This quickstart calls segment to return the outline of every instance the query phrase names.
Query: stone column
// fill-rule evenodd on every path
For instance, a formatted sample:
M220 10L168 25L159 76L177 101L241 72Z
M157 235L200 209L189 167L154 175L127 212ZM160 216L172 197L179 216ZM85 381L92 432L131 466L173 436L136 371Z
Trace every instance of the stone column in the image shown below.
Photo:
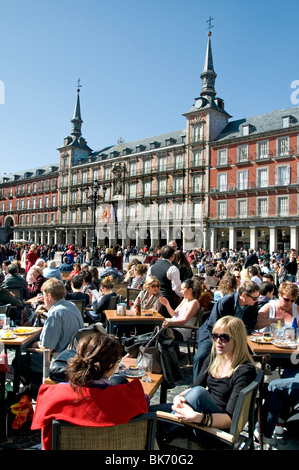
M229 227L229 249L235 249L236 247L236 229L233 227Z
M290 229L290 249L295 249L297 252L298 248L298 231L296 226L291 226Z
M250 248L253 248L255 251L257 248L257 228L255 227L250 227Z
M269 227L269 247L270 255L273 251L274 253L277 249L277 234L276 227Z

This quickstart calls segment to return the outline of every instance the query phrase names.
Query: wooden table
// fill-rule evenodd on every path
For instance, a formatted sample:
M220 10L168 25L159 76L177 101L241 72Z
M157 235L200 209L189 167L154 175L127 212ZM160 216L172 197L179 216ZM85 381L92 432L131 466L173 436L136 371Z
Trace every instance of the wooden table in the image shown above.
M114 333L114 326L120 324L125 326L130 325L138 326L139 325L159 325L161 326L165 319L163 316L158 313L154 314L156 315L148 316L143 314L139 315L117 315L115 310L107 310L104 312L107 319L107 331L110 335ZM130 310L127 310L127 313L130 313Z
M13 387L13 393L16 394L19 392L20 380L20 374L21 358L22 350L26 347L32 342L38 338L42 330L42 326L34 328L34 332L28 335L17 336L17 337L13 339L9 339L1 338L0 339L5 348L5 353L9 349L15 351L14 376Z
M249 347L253 353L259 355L266 354L270 354L273 359L290 359L291 355L295 352L298 351L298 355L299 354L299 350L298 349L280 348L270 343L263 344L261 343L257 343L253 341L249 340L250 336L248 336L247 339L247 343Z

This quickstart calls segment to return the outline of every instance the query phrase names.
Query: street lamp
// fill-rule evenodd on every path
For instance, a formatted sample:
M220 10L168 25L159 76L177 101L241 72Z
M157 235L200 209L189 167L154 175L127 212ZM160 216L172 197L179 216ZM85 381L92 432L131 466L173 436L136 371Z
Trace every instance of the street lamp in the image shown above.
M93 205L93 233L92 246L94 250L97 244L96 237L96 208L99 201L102 200L104 201L106 192L107 191L107 187L102 186L103 195L102 197L99 193L100 186L98 181L96 178L91 189L91 194L87 194L87 195L87 198L91 200ZM87 188L87 193L88 193L89 188Z

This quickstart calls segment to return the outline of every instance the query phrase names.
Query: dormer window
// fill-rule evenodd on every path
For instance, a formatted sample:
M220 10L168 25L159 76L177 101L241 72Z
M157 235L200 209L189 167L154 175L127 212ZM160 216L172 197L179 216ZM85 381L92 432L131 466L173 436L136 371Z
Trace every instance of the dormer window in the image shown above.
M154 149L160 147L160 142L154 141L155 142L151 142L150 145L150 149Z
M245 124L242 128L242 135L244 136L248 136L250 132L250 127L248 123L246 126Z
M290 126L291 122L291 116L283 116L282 119L282 124L283 128L288 128Z
M165 144L166 142L166 146L168 146L172 145L176 143L176 140L172 138L168 138L170 139L166 139Z
M136 152L138 153L144 151L146 147L144 145L140 145L136 147Z

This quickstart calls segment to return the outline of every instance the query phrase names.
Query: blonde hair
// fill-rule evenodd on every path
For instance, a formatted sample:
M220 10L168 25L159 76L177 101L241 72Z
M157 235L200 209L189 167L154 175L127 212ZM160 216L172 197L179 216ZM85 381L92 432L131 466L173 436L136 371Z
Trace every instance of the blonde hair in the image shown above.
M154 276L148 276L145 281L143 287L145 289L147 289L150 285L151 287L151 284L155 282L156 283L159 285L159 289L160 287L160 281Z
M224 316L216 322L211 333L222 333L224 332L234 340L234 346L231 369L226 375L228 378L232 375L238 366L246 362L251 362L254 366L254 362L249 352L247 344L247 335L244 323L241 319L231 316ZM215 343L213 342L210 362L208 370L211 375L217 377L220 373L227 360L226 355L217 355Z

